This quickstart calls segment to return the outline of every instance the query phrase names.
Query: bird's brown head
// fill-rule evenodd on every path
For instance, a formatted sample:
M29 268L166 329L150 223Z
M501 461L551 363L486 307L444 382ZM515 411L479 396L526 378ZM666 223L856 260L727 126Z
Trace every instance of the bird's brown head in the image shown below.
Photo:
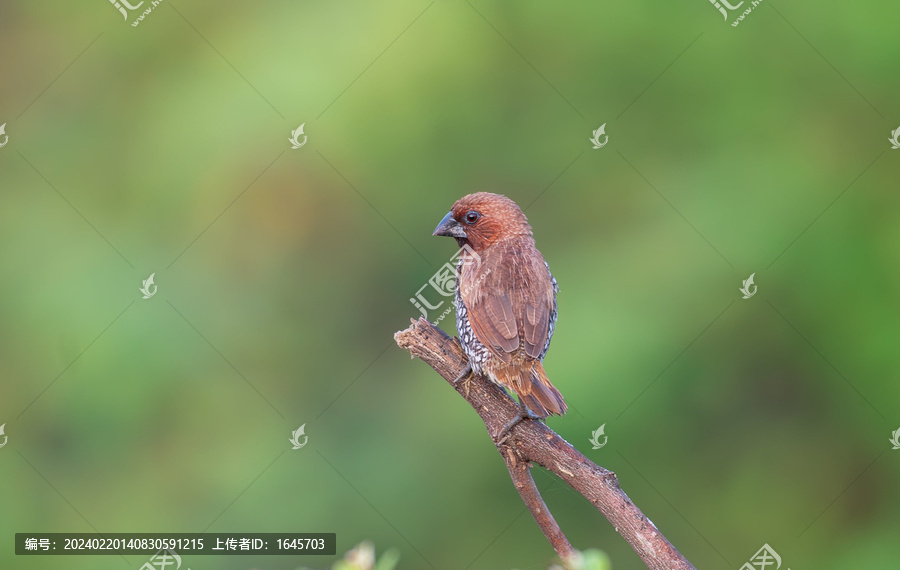
M503 195L485 192L479 192L464 196L455 203L451 210L441 221L433 233L434 236L454 237L461 247L467 244L476 252L480 251L501 240L512 237L532 235L531 229L523 212L515 202Z

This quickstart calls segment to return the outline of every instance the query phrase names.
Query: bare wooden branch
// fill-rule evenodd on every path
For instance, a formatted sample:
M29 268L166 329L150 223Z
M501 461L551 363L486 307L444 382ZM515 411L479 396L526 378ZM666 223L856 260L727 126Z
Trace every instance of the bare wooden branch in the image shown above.
M510 456L505 458L511 478L519 493L538 525L561 559L566 560L574 554L574 549L559 527L544 501L534 481L527 461L517 459L514 451L508 451Z
M520 494L537 522L558 554L564 559L573 550L541 498L527 469L528 462L534 462L554 473L593 504L631 546L650 570L695 570L694 566L672 545L620 488L616 474L593 463L542 422L524 420L514 427L506 441L498 447ZM481 417L490 435L497 434L518 412L517 404L502 390L487 379L473 374L456 385L452 383L466 367L467 361L457 339L450 337L429 321L421 318L412 322L412 327L394 334L397 344L425 362L454 387Z

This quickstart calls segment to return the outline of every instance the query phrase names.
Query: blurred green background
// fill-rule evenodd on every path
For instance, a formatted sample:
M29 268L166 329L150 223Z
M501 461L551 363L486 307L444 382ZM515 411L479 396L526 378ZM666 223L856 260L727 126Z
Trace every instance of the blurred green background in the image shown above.
M392 335L419 314L409 300L454 253L455 244L430 233L457 198L476 189L503 192L526 208L538 244L560 284L559 323L545 367L572 409L547 423L594 461L616 472L625 491L697 568L738 569L766 542L782 556L784 568L894 568L900 551L900 455L887 441L900 424L900 198L897 193L900 153L886 140L900 124L899 4L764 2L735 28L708 2L349 2L163 2L134 28L140 9L123 17L111 3L6 0L0 4L0 117L10 141L0 152L0 419L10 440L0 453L0 568L137 569L146 557L15 557L14 532L337 532L339 554L365 539L400 552L399 569L543 569L554 554L525 509L478 417L432 370L394 345ZM547 503L577 549L602 548L618 570L644 566L598 511L554 477L534 469ZM334 558L237 557L187 558L193 570L326 568ZM289 435L303 423L310 440L304 449L290 450ZM594 151L588 138L604 122L610 143ZM604 423L609 444L593 451L587 438ZM159 293L145 301L137 289L153 272ZM287 137L303 122L308 143L293 151ZM752 272L759 292L745 301L737 289ZM452 313L440 326L455 331Z

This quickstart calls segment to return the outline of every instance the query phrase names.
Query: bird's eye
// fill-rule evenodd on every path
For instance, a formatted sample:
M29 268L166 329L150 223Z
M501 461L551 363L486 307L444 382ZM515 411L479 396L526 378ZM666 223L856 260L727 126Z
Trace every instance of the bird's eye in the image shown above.
M474 211L470 211L466 214L465 219L467 223L472 224L476 222L479 219L480 215L478 212Z

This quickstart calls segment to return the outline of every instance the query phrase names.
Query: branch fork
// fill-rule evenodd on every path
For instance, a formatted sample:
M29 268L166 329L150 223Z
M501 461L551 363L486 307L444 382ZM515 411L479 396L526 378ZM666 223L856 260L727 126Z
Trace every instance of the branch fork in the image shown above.
M513 483L536 522L560 558L567 562L576 552L548 509L531 476L530 465L535 462L558 476L602 513L622 537L627 541L650 570L696 570L694 566L672 545L621 489L616 474L593 463L542 422L527 419L515 425L503 440L495 443L506 465ZM471 374L466 357L457 339L450 337L432 323L420 317L408 329L395 333L396 344L428 364L470 404L483 421L489 434L498 434L519 412L519 408L505 392L485 377Z

